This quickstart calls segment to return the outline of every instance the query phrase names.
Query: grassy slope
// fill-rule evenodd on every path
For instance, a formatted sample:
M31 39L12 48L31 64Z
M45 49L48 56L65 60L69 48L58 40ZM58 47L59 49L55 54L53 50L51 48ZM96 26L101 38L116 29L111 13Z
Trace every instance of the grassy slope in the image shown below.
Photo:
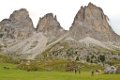
M82 74L75 74L72 72L44 72L46 71L39 72L41 71L34 72L30 72L19 70L18 71L15 67L15 65L8 64L2 63L0 63L0 80L120 80L120 74L111 74L107 75L103 74L93 76L92 77L90 72L86 72L84 71L80 73ZM9 70L5 69L3 69L3 66L8 66L10 69Z

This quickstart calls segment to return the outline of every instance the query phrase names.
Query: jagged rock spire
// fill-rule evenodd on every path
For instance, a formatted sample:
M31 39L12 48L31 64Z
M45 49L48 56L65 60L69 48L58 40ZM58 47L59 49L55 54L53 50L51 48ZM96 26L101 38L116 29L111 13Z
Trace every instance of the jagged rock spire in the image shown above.
M15 10L10 16L10 19L16 21L20 21L24 20L29 17L28 11L25 9L23 8L19 10Z
M63 34L65 31L61 26L57 20L57 17L52 14L53 13L49 13L44 16L45 17L40 18L37 26L37 32L43 32L45 36L47 36L50 42L58 37L60 37L62 33Z
M21 10L17 10L15 11L11 14L9 19L4 19L4 20L0 22L0 27L1 27L0 31L2 36L0 37L4 38L19 39L24 39L31 36L33 34L34 30L33 23L30 17L29 16L28 11L25 9L19 9Z
M76 15L74 19L74 21L71 27L70 28L70 32L71 34L74 38L79 40L79 39L87 37L91 37L97 39L97 40L106 41L117 41L119 39L117 33L116 35L110 26L108 22L108 17L104 14L103 10L99 7L98 7L91 3L87 4L89 5L83 7L83 5Z

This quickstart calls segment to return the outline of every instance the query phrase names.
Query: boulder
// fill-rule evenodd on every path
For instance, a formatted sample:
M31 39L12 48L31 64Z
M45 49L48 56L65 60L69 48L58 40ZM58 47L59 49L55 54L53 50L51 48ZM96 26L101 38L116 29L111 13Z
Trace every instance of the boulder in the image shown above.
M116 67L112 66L107 66L104 71L105 74L115 74L117 70Z

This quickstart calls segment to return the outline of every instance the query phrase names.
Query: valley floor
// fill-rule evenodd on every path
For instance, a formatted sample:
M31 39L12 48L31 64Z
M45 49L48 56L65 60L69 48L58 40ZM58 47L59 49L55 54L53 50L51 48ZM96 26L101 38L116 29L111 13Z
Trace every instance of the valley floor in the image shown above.
M77 74L79 73L75 74L74 72L63 72L47 71L48 72L44 71L39 71L33 72L35 71L28 72L23 70L13 69L3 69L1 66L0 69L0 80L120 80L120 74L100 74L98 75L96 74L93 76L92 77L90 72L86 72L84 71L80 73L82 74Z

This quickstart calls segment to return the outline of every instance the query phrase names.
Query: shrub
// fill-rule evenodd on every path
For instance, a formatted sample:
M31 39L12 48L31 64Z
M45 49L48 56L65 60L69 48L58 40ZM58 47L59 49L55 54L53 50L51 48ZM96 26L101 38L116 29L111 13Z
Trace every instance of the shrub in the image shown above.
M120 64L117 68L116 74L117 73L119 73L120 75Z
M24 62L19 64L17 67L18 68L22 70L33 71L38 71L40 69L38 64L36 62L32 62L28 63L26 61Z
M11 57L10 56L0 55L0 62L5 63L9 63L18 64L19 63L19 59L15 59L14 57L14 59Z
M68 62L66 66L66 71L74 71L76 67L76 63L73 61L69 62Z

